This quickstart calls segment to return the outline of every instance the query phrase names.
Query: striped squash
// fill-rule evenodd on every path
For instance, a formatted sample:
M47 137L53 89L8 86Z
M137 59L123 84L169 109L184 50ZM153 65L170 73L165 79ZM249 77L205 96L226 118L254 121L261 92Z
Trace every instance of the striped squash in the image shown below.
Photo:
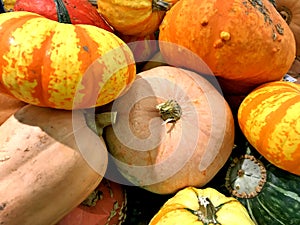
M187 187L177 192L173 197L172 197L164 203L164 204L151 220L149 224L150 225L205 225L255 225L249 216L244 206L238 201L235 198L226 196L214 189L209 187L202 189L194 187Z
M277 81L264 84L255 89L248 95L246 97L241 104L238 111L238 121L240 128L251 145L270 162L280 168L295 174L300 175L300 124L299 120L300 114L300 85L293 83L281 81Z
M129 47L122 40L112 33L95 26L78 24L77 25L61 23L48 19L32 12L19 11L0 14L0 35L2 43L0 47L0 91L13 96L25 102L35 105L63 109L86 108L103 105L112 101L120 95L123 91L127 90L129 84L135 79L136 69L133 55Z

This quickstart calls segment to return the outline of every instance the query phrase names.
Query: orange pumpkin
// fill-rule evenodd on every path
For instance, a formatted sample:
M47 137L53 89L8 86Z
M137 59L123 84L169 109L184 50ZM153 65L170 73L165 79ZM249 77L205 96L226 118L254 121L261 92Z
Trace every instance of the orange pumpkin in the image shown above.
M252 89L261 84L270 81L280 80L284 74L288 71L294 60L295 56L295 41L292 31L269 0L254 1L229 0L225 1L209 0L185 0L177 3L167 12L161 24L159 36L160 49L168 64L187 68L201 72L201 68L198 67L199 57L207 64L219 81L224 93L235 94L242 94L249 93ZM174 44L165 44L165 42Z
M300 2L296 0L274 0L275 4L275 6L277 10L287 23L292 31L294 35L296 43L296 55L300 55Z
M103 178L100 184L95 190L87 199L74 209L55 225L111 225L122 224L126 217L126 210L127 200L126 193L124 187L120 184L111 181L105 178Z
M166 11L170 9L178 0L97 0L98 10L113 28L120 33L124 35L130 35L139 36L143 37L153 33L158 29L161 22L164 16Z
M57 22L46 18L34 13L21 11L0 14L0 33L2 44L0 47L0 91L9 94L22 101L35 105L63 109L67 109L88 108L103 105L112 101L128 88L135 78L136 73L134 57L129 47L122 40L112 33L95 26L79 24L66 24Z
M233 118L227 103L214 86L201 76L190 71L169 66L160 66L140 73L126 94L113 102L112 111L117 112L117 122L104 130L104 135L109 151L122 175L132 183L154 193L165 194L173 193L186 186L202 186L212 179L229 157L233 146L234 132Z
M25 105L26 103L7 95L0 92L0 125L5 121L13 114Z
M281 81L271 82L260 86L249 94L246 97L240 105L238 113L238 121L241 129L245 136L253 147L271 163L280 168L295 174L300 175L300 134L300 125L299 121L300 109L300 84Z
M76 24L87 24L96 26L107 30L111 32L113 31L112 29L98 12L96 8L87 0L27 0L16 0L14 7L14 11L27 11L36 13L56 21L63 22L65 21L61 21L67 18L69 23Z

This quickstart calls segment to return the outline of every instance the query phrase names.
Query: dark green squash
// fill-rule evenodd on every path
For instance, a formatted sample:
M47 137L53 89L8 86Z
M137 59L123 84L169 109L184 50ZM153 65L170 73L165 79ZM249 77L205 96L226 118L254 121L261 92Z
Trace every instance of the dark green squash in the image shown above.
M225 186L232 196L237 198L246 208L253 221L258 225L300 225L300 176L295 175L280 169L271 164L254 150L252 146L248 145L243 149L236 149L235 152L244 150L245 154L232 158L227 169Z

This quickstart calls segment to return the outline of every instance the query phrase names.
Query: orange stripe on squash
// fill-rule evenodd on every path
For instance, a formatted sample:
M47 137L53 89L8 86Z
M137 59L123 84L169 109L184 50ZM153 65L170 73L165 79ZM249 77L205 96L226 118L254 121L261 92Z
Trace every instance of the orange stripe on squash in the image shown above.
M287 82L280 82L278 81L265 84L252 91L244 100L241 104L238 113L238 121L242 131L250 143L252 145L269 161L280 168L284 169L295 174L300 175L300 167L299 163L300 157L300 91L300 85Z

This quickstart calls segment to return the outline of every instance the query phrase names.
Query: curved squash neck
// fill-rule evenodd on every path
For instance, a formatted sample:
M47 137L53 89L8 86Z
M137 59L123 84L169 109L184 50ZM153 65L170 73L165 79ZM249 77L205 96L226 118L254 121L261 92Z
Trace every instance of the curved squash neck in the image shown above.
M71 24L71 20L67 9L64 2L62 1L64 0L54 0L56 7L57 12L58 22L63 23Z

